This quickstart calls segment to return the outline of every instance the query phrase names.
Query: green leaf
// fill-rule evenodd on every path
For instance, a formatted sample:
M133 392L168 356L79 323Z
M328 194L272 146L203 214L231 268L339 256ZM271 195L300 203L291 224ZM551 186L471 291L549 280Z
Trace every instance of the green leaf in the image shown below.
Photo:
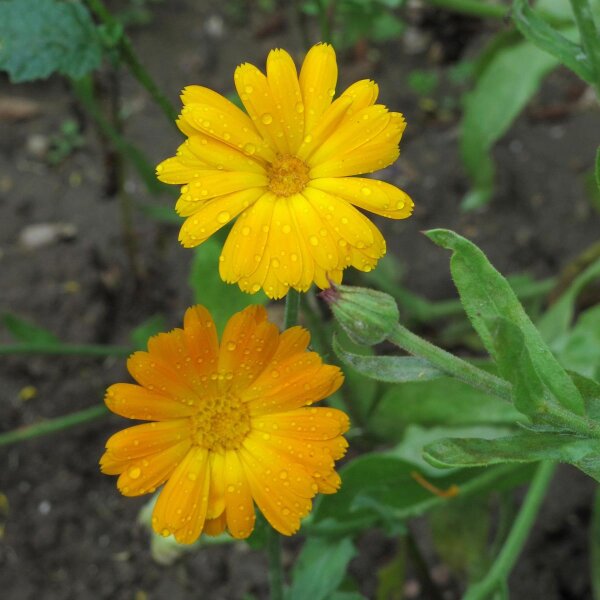
M0 69L8 72L13 83L43 79L56 72L74 79L78 79L99 66L102 58L102 49L99 35L88 11L81 2L59 2L55 0L1 0L0 5Z
M418 383L408 383L391 388L384 394L369 421L369 430L381 439L389 441L399 441L403 438L406 426L412 424L427 426L443 425L448 426L493 425L512 425L524 419L513 405L493 396L489 396L456 379L444 378Z
M243 293L236 285L227 284L221 280L218 271L219 258L222 244L216 237L212 237L199 246L195 252L188 281L193 291L194 302L204 305L211 312L218 331L223 331L225 325L233 314L252 304L265 304L268 299L262 292L252 295Z
M141 350L146 349L148 340L151 337L165 331L166 325L164 316L159 314L155 314L133 330L130 335L130 338L134 345L135 349Z
M600 381L600 303L582 313L579 317L575 326L568 336L559 353L559 358L565 367L593 379Z
M462 439L458 438L441 440L428 445L424 448L424 458L435 467L480 467L506 463L523 463L547 460L570 463L600 482L600 441L565 434L536 432L534 433L524 433L503 438L489 439L468 438Z
M584 288L589 284L600 277L600 257L590 265L579 275L574 279L570 286L543 316L538 322L538 327L544 340L553 347L558 346L564 342L564 338L572 322L577 298Z
M595 164L595 179L599 190L600 190L600 145L597 150Z
M582 47L567 38L541 18L529 5L529 0L514 0L513 5L512 17L519 31L533 44L553 56L587 82L594 83L594 75L592 66Z
M2 313L2 322L13 337L20 342L46 344L51 346L60 345L60 340L51 332L27 321L10 313Z
M537 90L542 80L548 72L558 65L557 59L527 42L522 42L506 47L502 47L489 61L480 75L473 90L465 98L465 110L461 130L461 154L474 188L463 202L464 209L471 209L484 204L491 198L494 180L494 168L490 153L492 146L503 135Z
M292 584L286 596L286 600L329 600L342 582L349 562L357 553L351 539L347 537L334 540L314 537L307 540L298 558L292 574Z
M332 343L332 347L337 355L344 364L351 367L364 376L379 381L390 383L403 383L413 381L423 381L443 377L444 373L433 367L426 361L415 357L397 356L366 356L352 353L345 350L340 343L338 337L334 335Z
M494 334L498 319L503 318L515 325L521 332L534 369L559 403L576 414L583 415L585 411L584 402L576 387L543 341L542 337L525 312L507 281L489 262L483 252L468 240L449 230L437 229L426 233L437 244L453 251L451 262L451 272L466 312L470 320L488 351L496 361L500 359L494 338Z

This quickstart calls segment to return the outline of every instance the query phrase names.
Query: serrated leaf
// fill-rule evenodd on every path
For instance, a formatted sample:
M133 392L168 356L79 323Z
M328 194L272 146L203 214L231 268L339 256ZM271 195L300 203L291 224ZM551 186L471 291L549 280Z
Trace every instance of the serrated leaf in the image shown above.
M477 80L474 88L465 98L465 110L461 128L461 153L463 161L473 184L473 189L463 202L463 208L472 209L487 203L492 195L494 180L494 167L490 154L490 150L497 140L503 135L537 90L542 80L559 62L556 58L537 48L529 42L521 42L506 47L502 47L489 59Z
M574 72L585 81L594 84L594 74L592 66L582 47L570 40L545 21L529 6L529 0L514 0L513 5L512 17L518 29L529 41L555 58Z
M443 372L438 370L426 361L415 357L397 356L367 356L351 353L343 348L337 336L334 335L332 343L333 349L342 362L367 378L389 383L402 383L414 381L422 381L434 379L445 376Z
M262 292L252 295L244 293L236 286L227 284L221 280L218 271L219 258L222 244L216 237L211 237L195 250L188 282L193 291L194 301L205 306L211 312L218 331L221 332L231 316L251 304L265 304L268 299Z
M59 2L55 0L1 0L0 5L0 69L8 72L13 83L43 79L56 72L74 79L78 79L99 66L102 58L102 49L99 35L87 9L81 2Z
M133 330L130 335L130 338L135 348L139 350L146 349L147 345L148 339L153 336L164 331L166 327L164 315L155 314Z
M495 360L500 359L494 338L495 329L498 319L503 318L515 325L521 333L535 371L559 403L566 408L579 415L583 415L585 411L583 399L573 383L544 342L541 335L527 315L507 281L489 262L484 253L470 241L450 230L438 229L427 232L428 237L440 246L452 250L451 267L452 276L468 316L487 350Z
M4 313L2 316L2 322L13 337L17 340L24 343L36 343L48 345L60 345L60 341L53 333L17 316L10 313Z
M391 388L384 394L369 420L369 430L379 438L388 441L399 441L403 438L407 425L414 424L429 426L442 425L446 426L497 425L512 425L525 419L512 404L493 396L489 396L456 379L444 377L440 379L417 383L408 383Z
M324 538L312 537L307 540L298 558L292 574L292 583L285 600L329 600L343 580L349 562L357 553L351 539L347 537L333 540Z

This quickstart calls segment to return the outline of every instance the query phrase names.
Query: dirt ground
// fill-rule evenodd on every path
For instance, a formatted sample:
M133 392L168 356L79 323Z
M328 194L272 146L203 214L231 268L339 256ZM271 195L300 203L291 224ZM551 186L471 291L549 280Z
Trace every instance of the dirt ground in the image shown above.
M419 231L435 227L451 228L477 242L503 273L527 272L537 277L553 275L598 238L600 219L585 192L584 181L598 142L598 111L583 106L580 83L564 70L555 71L531 106L495 149L499 182L492 203L466 215L458 206L468 186L458 155L458 112L437 119L405 82L413 68L448 69L433 62L431 45L448 50L450 63L456 52L433 14L432 23L417 30L425 44L419 53L402 41L381 46L375 67L349 52L341 56L341 85L367 76L376 78L385 104L405 114L408 124L400 160L381 176L407 190L417 203L413 219L383 225L389 248L403 262L407 289L433 299L453 297L447 253L433 246ZM0 309L34 321L69 342L126 344L131 329L156 313L165 314L169 327L178 325L192 298L186 282L191 253L178 245L175 228L136 214L135 227L147 276L135 283L121 240L117 200L106 196L102 147L90 121L84 120L84 143L57 166L49 166L43 155L43 142L58 132L65 119L81 119L81 113L62 79L15 86L0 78L0 96L21 96L36 102L39 113L18 122L6 114L0 121ZM242 544L205 548L182 559L174 568L163 568L150 559L147 534L135 521L143 500L124 499L116 491L114 478L101 475L96 464L109 435L123 426L123 419L112 417L64 433L4 448L0 454L0 491L10 503L0 540L0 596L6 600L63 600L79 598L126 600L198 598L220 600L268 597L263 556ZM243 24L220 12L217 3L174 0L153 5L154 20L132 31L133 44L145 65L174 102L184 84L201 83L225 93L233 90L233 68L243 60L262 65L269 49L278 46L301 53L300 33L285 13L267 29L264 16ZM590 599L587 534L594 483L573 469L563 468L554 483L536 529L511 579L511 589L516 600ZM0 363L0 426L2 431L97 404L109 383L127 380L123 360L67 357L4 357ZM172 154L181 139L145 93L126 73L122 77L127 134L156 162ZM364 594L373 598L375 568L389 559L394 546L377 536L367 536L352 567ZM489 26L457 17L459 50L463 57L475 52L490 34ZM23 244L24 228L39 223L69 224L69 235L38 247ZM141 183L129 170L125 189L138 200L149 200ZM24 401L21 392L27 386L35 387L36 396ZM285 556L289 564L293 559L293 543ZM444 598L456 598L451 584ZM0 343L10 339L1 331Z

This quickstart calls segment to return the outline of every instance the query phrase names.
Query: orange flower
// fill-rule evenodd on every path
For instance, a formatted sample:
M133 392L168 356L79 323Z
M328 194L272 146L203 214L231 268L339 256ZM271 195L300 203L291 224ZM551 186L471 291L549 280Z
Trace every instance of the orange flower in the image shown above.
M283 50L272 50L267 58L266 75L250 64L242 64L235 70L235 84L246 113L216 92L201 86L187 86L182 93L183 110L177 124L188 139L179 148L176 155L157 166L158 179L169 184L184 184L175 210L186 219L178 236L184 247L197 247L223 226L236 219L221 254L219 268L222 279L251 294L263 289L270 298L282 298L291 287L304 293L313 283L327 289L330 280L341 283L342 271L351 266L363 271L371 271L387 249L380 231L357 207L391 219L405 219L412 213L413 203L405 192L388 183L355 175L373 172L392 164L399 156L398 144L406 125L403 116L377 103L378 87L372 80L357 81L334 100L337 75L336 55L331 45L319 44L310 49L298 74L291 56Z
M247 538L254 528L255 503L272 526L282 534L291 535L299 529L301 518L309 513L316 492L335 493L341 482L333 463L344 455L348 442L341 436L350 425L345 413L329 407L308 407L336 391L344 379L338 367L324 364L318 354L307 351L309 333L301 327L293 327L280 334L262 306L251 306L235 315L228 321L220 346L211 314L201 305L186 310L184 327L149 339L148 352L135 352L128 360L128 369L138 384L117 383L108 388L105 401L110 410L127 418L151 421L118 432L109 439L100 463L103 473L119 475L117 486L126 497L150 493L166 482L157 499L152 518L153 529L163 535L173 534L180 543L193 543L202 532L215 536L226 529L236 538Z

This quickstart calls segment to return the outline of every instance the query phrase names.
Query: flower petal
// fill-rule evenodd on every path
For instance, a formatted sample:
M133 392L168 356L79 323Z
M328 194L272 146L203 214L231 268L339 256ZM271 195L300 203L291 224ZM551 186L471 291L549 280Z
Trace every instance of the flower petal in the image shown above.
M341 198L359 207L379 215L394 219L402 219L410 216L414 205L411 199L405 192L394 186L382 181L357 177L345 177L341 178L324 178L312 180L310 186Z
M289 152L294 154L304 137L304 105L300 88L295 64L291 57L285 50L275 49L270 52L267 59L267 77L272 96L281 116L284 125L284 131L288 142Z
M153 492L168 479L178 465L188 452L191 446L191 441L186 439L162 451L128 463L127 467L122 470L117 482L118 489L124 496L137 496Z
M232 373L234 378L230 381L225 381L232 391L244 389L259 376L271 359L277 348L279 337L278 328L267 320L267 313L264 307L260 305L252 305L232 316L227 323L222 338L218 369L221 373Z
M233 537L239 539L244 539L248 537L254 528L255 516L254 506L248 481L242 465L236 451L226 451L225 456L225 474L226 486L225 491L227 528Z
M234 225L225 243L221 256L219 267L222 279L230 284L236 282L242 277L247 277L256 271L261 261L268 239L276 197L270 192L266 192L252 206L242 213ZM248 289L249 292L254 293L260 290L260 285L254 289Z
M262 188L252 188L239 191L216 198L208 202L200 204L196 210L189 213L187 205L184 212L189 215L180 230L179 240L184 247L196 247L246 209L265 193ZM178 210L182 209L178 202Z
M344 120L349 119L358 112L363 109L374 104L377 99L379 91L378 85L373 81L365 79L354 83L347 88L339 97L343 98L347 97L352 99L352 104L346 113Z
M206 518L209 519L215 519L222 515L225 509L225 454L218 452L209 452L210 481L209 490L209 495Z
M189 451L170 478L159 495L153 513L152 522L154 530L161 535L173 534L178 542L188 544L194 542L199 536L203 528L208 504L210 477L210 472L207 449L195 446Z
M206 518L202 534L203 533L211 537L215 537L221 534L225 531L226 523L226 515L224 511L222 514L217 517L213 519Z
M350 423L347 415L339 410L327 407L309 407L264 415L253 421L253 427L260 432L296 438L300 440L327 440L341 435L349 429Z
M242 101L257 130L276 152L288 155L291 151L286 135L285 123L282 115L274 98L266 76L252 64L244 63L236 68L234 76L235 86Z
M131 419L151 421L161 421L188 417L193 413L193 409L165 395L150 391L142 386L125 383L118 383L110 386L107 390L105 398L106 405L112 412Z
M291 357L299 354L303 354L306 350L310 341L310 335L309 331L300 326L294 326L281 333L277 350L273 356L271 361L279 363Z
M305 135L310 133L321 118L326 109L330 106L332 99L335 94L338 73L335 52L332 46L328 44L317 44L310 49L306 56L301 69L299 79L305 110Z

